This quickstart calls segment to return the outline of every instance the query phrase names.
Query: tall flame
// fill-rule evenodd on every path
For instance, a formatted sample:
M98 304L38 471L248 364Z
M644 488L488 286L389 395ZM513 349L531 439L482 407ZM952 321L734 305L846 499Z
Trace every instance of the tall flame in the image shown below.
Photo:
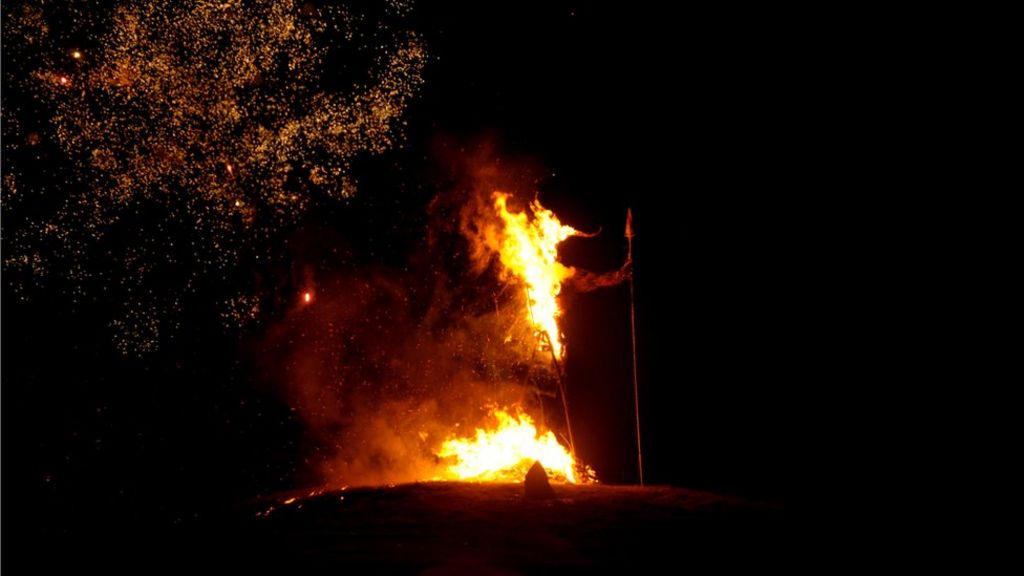
M589 482L593 472L585 468L578 472L574 458L557 440L551 431L540 434L531 417L517 409L512 413L504 409L493 407L490 412L488 419L497 423L489 429L477 428L472 438L451 438L445 441L437 453L439 457L453 459L441 479L450 480L501 481L520 482L534 462L538 460L553 480L574 483Z
M561 223L555 215L535 200L524 211L511 211L508 206L509 194L493 192L493 210L481 226L482 247L498 255L504 279L510 276L522 282L526 291L526 305L522 312L539 340L538 348L549 348L556 360L564 358L564 345L558 323L561 312L557 300L563 281L572 276L575 270L560 263L557 258L557 246L568 237L580 234L577 230ZM435 454L448 462L439 480L521 481L535 461L542 465L553 480L574 483L593 482L593 471L575 460L574 455L558 441L551 431L540 432L530 416L517 407L513 411L492 406L486 427L475 428L475 434L465 438L449 437Z
M507 205L508 194L494 192L494 206L504 225L504 235L498 247L500 260L507 271L522 279L526 286L528 313L532 325L550 346L556 358L562 359L564 352L562 339L557 320L561 313L557 300L562 282L573 274L573 270L557 261L557 246L567 238L580 233L573 228L562 224L554 214L535 200L530 205L531 219L526 212L510 212Z

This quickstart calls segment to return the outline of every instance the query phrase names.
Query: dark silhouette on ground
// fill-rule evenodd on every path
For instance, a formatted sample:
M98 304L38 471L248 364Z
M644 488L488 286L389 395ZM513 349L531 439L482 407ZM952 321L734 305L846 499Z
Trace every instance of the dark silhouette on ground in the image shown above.
M555 493L550 484L545 470L539 461L535 461L527 473L524 480L525 494L528 498L538 499L555 498Z

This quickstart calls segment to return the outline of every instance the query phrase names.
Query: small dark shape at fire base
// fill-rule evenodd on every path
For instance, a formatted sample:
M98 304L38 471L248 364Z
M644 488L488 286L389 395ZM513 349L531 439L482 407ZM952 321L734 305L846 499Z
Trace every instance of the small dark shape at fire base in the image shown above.
M555 493L549 483L548 477L543 467L539 461L536 461L525 476L525 493L527 497L542 499L555 497Z

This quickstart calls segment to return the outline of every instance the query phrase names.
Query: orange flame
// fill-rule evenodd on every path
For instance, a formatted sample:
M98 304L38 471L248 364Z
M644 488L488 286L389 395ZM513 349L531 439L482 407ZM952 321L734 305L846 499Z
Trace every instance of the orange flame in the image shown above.
M530 205L531 218L524 212L513 213L508 210L507 204L508 194L494 192L494 206L504 225L504 233L498 247L500 260L505 269L523 281L527 290L528 317L541 338L542 345L546 340L557 359L562 359L564 352L562 339L558 324L558 317L562 314L557 302L563 281L573 275L573 270L557 261L557 247L565 238L581 234L572 227L562 224L554 214L535 200Z
M573 483L588 483L594 474L589 468L578 469L577 464L567 449L559 443L551 431L540 434L530 416L516 409L514 414L494 406L489 413L489 419L496 421L497 425L489 430L477 428L472 438L450 438L443 443L437 455L442 458L450 458L454 460L439 479L449 480L496 481L521 482L534 461L539 461L552 480Z

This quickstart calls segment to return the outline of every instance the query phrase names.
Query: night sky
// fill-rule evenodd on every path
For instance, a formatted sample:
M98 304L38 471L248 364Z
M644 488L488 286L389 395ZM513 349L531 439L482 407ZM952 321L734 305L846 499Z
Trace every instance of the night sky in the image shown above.
M249 266L256 253L269 260L225 277L201 278L189 293L177 294L173 327L162 330L156 350L125 355L112 334L111 321L124 311L124 283L104 288L105 280L127 271L99 258L86 262L114 270L88 282L82 298L60 271L37 283L9 267L10 233L47 208L5 209L2 328L3 486L4 548L24 538L72 536L87 530L162 529L193 522L246 499L314 482L304 425L267 369L269 333L287 319L310 274L326 282L382 268L403 270L422 251L437 213L430 206L459 179L452 174L465 158L516 168L527 198L534 193L565 222L583 231L601 231L597 238L568 240L561 251L566 263L599 272L616 269L625 259L624 223L627 206L633 209L638 361L646 481L782 501L789 391L806 361L793 304L812 288L796 280L791 224L801 162L790 117L800 97L792 92L782 40L761 27L762 14L643 6L560 2L434 3L416 5L407 20L428 51L420 85L404 111L404 138L389 151L355 156L351 168L359 193L341 200L315 194L311 211L268 234L265 244L239 257ZM566 296L567 376L578 450L604 483L636 483L629 336L629 293L625 286ZM12 129L10 111L42 106L9 81L14 69L4 40L4 174L17 169L19 191L39 186L53 191L75 171L45 122L33 117ZM243 326L225 327L214 305L239 284L254 286L264 304L259 317ZM186 242L194 232L186 222L177 229L154 225L171 219L142 210L123 224L124 236L106 239L116 247L157 233ZM162 303L180 271L173 267L144 281ZM7 146L28 136L17 130L36 130L42 141L28 152ZM345 245L345 258L323 247Z

